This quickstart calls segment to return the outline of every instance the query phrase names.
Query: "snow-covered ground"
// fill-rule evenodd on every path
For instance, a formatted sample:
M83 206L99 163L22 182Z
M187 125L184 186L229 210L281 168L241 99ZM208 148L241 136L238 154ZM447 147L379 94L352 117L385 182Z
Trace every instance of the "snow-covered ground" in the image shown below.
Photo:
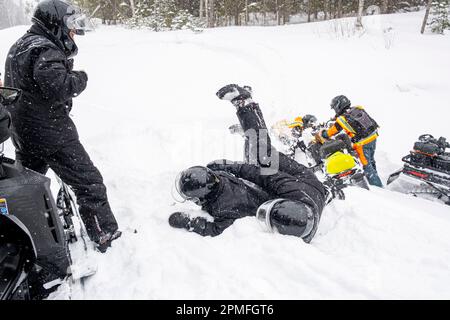
M88 89L74 101L73 118L79 129L81 139L104 176L111 203L124 234L106 254L93 253L92 257L98 264L98 273L86 281L84 288L79 285L73 287L72 297L78 299L437 299L450 299L450 207L382 189L369 191L353 188L346 190L347 200L334 203L324 211L318 233L310 246L297 238L266 233L252 217L239 220L219 237L207 238L169 227L167 220L170 213L181 209L200 214L195 206L175 203L170 194L176 174L182 169L220 158L242 159L242 139L228 133L227 127L236 122L233 106L217 99L214 92L227 83L247 84L253 86L255 99L260 103L268 123L310 112L323 120L332 116L328 102L338 94L347 94L354 104L364 105L381 126L377 155L379 170L384 181L390 173L401 166L401 157L409 152L415 139L423 133L450 137L448 126L450 93L450 36L419 35L422 13L366 17L366 31L363 35L352 32L348 20L278 27L234 27L213 29L196 34L187 31L160 33L127 30L117 27L104 27L78 40L80 49L74 68L85 69L89 75ZM18 27L0 31L0 61L4 61L9 47L27 28ZM67 298L67 287L62 287L53 298ZM12 146L7 145L7 154L12 155Z

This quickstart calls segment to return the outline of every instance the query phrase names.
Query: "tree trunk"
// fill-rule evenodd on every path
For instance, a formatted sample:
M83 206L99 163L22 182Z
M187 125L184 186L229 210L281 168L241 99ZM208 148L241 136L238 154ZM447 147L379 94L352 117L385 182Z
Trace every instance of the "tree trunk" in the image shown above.
M263 13L262 11L263 21L263 25L266 25L266 1L264 0L262 0L262 7Z
M205 16L205 17L207 21L207 27L210 27L210 13L209 0L205 0L204 4Z
M199 18L203 18L204 4L204 0L200 0L199 3L200 1L199 8Z
M248 0L245 0L245 25L248 25L249 18L248 5Z
M389 1L390 0L383 0L382 3L381 13L384 14L388 13Z
M132 13L132 17L136 16L135 15L135 4L134 0L129 0Z
M312 0L308 0L308 4L307 11L308 19L307 21L308 23L311 22L312 6Z
M207 1L208 7L208 27L212 28L213 27L215 26L215 17L214 4L214 0L209 0Z
M357 20L356 25L357 28L363 28L362 19L364 8L364 0L359 0L359 4Z
M338 0L338 10L337 8L338 14L338 18L342 18L343 11L343 7L342 0Z
M432 0L428 0L426 11L422 26L421 30L421 34L422 34L426 31L425 30L428 20L428 18L430 13L432 2Z
M276 0L276 16L277 24L280 25L280 21L279 6L279 0Z

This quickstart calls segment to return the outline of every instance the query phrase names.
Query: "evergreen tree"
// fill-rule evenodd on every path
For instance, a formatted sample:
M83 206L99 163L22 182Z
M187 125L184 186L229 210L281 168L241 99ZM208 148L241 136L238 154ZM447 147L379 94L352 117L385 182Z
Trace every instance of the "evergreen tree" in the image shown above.
M149 1L144 0L136 3L134 15L130 18L125 20L125 22L129 27L136 28L148 28L154 31L174 30L183 29L199 30L202 26L199 19L195 17L185 9L181 9L177 4L175 0L157 0Z

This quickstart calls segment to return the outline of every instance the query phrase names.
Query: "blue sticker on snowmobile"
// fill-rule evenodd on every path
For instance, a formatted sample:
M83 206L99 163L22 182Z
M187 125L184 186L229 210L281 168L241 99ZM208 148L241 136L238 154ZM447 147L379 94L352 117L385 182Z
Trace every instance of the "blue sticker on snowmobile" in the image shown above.
M7 215L9 215L9 213L6 199L2 198L0 198L0 214Z

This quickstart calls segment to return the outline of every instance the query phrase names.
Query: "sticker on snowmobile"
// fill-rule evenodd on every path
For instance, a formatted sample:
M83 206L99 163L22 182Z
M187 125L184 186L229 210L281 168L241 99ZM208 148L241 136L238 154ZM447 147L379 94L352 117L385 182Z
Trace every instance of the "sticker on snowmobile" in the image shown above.
M7 215L9 215L9 213L6 199L4 198L0 198L0 214Z

